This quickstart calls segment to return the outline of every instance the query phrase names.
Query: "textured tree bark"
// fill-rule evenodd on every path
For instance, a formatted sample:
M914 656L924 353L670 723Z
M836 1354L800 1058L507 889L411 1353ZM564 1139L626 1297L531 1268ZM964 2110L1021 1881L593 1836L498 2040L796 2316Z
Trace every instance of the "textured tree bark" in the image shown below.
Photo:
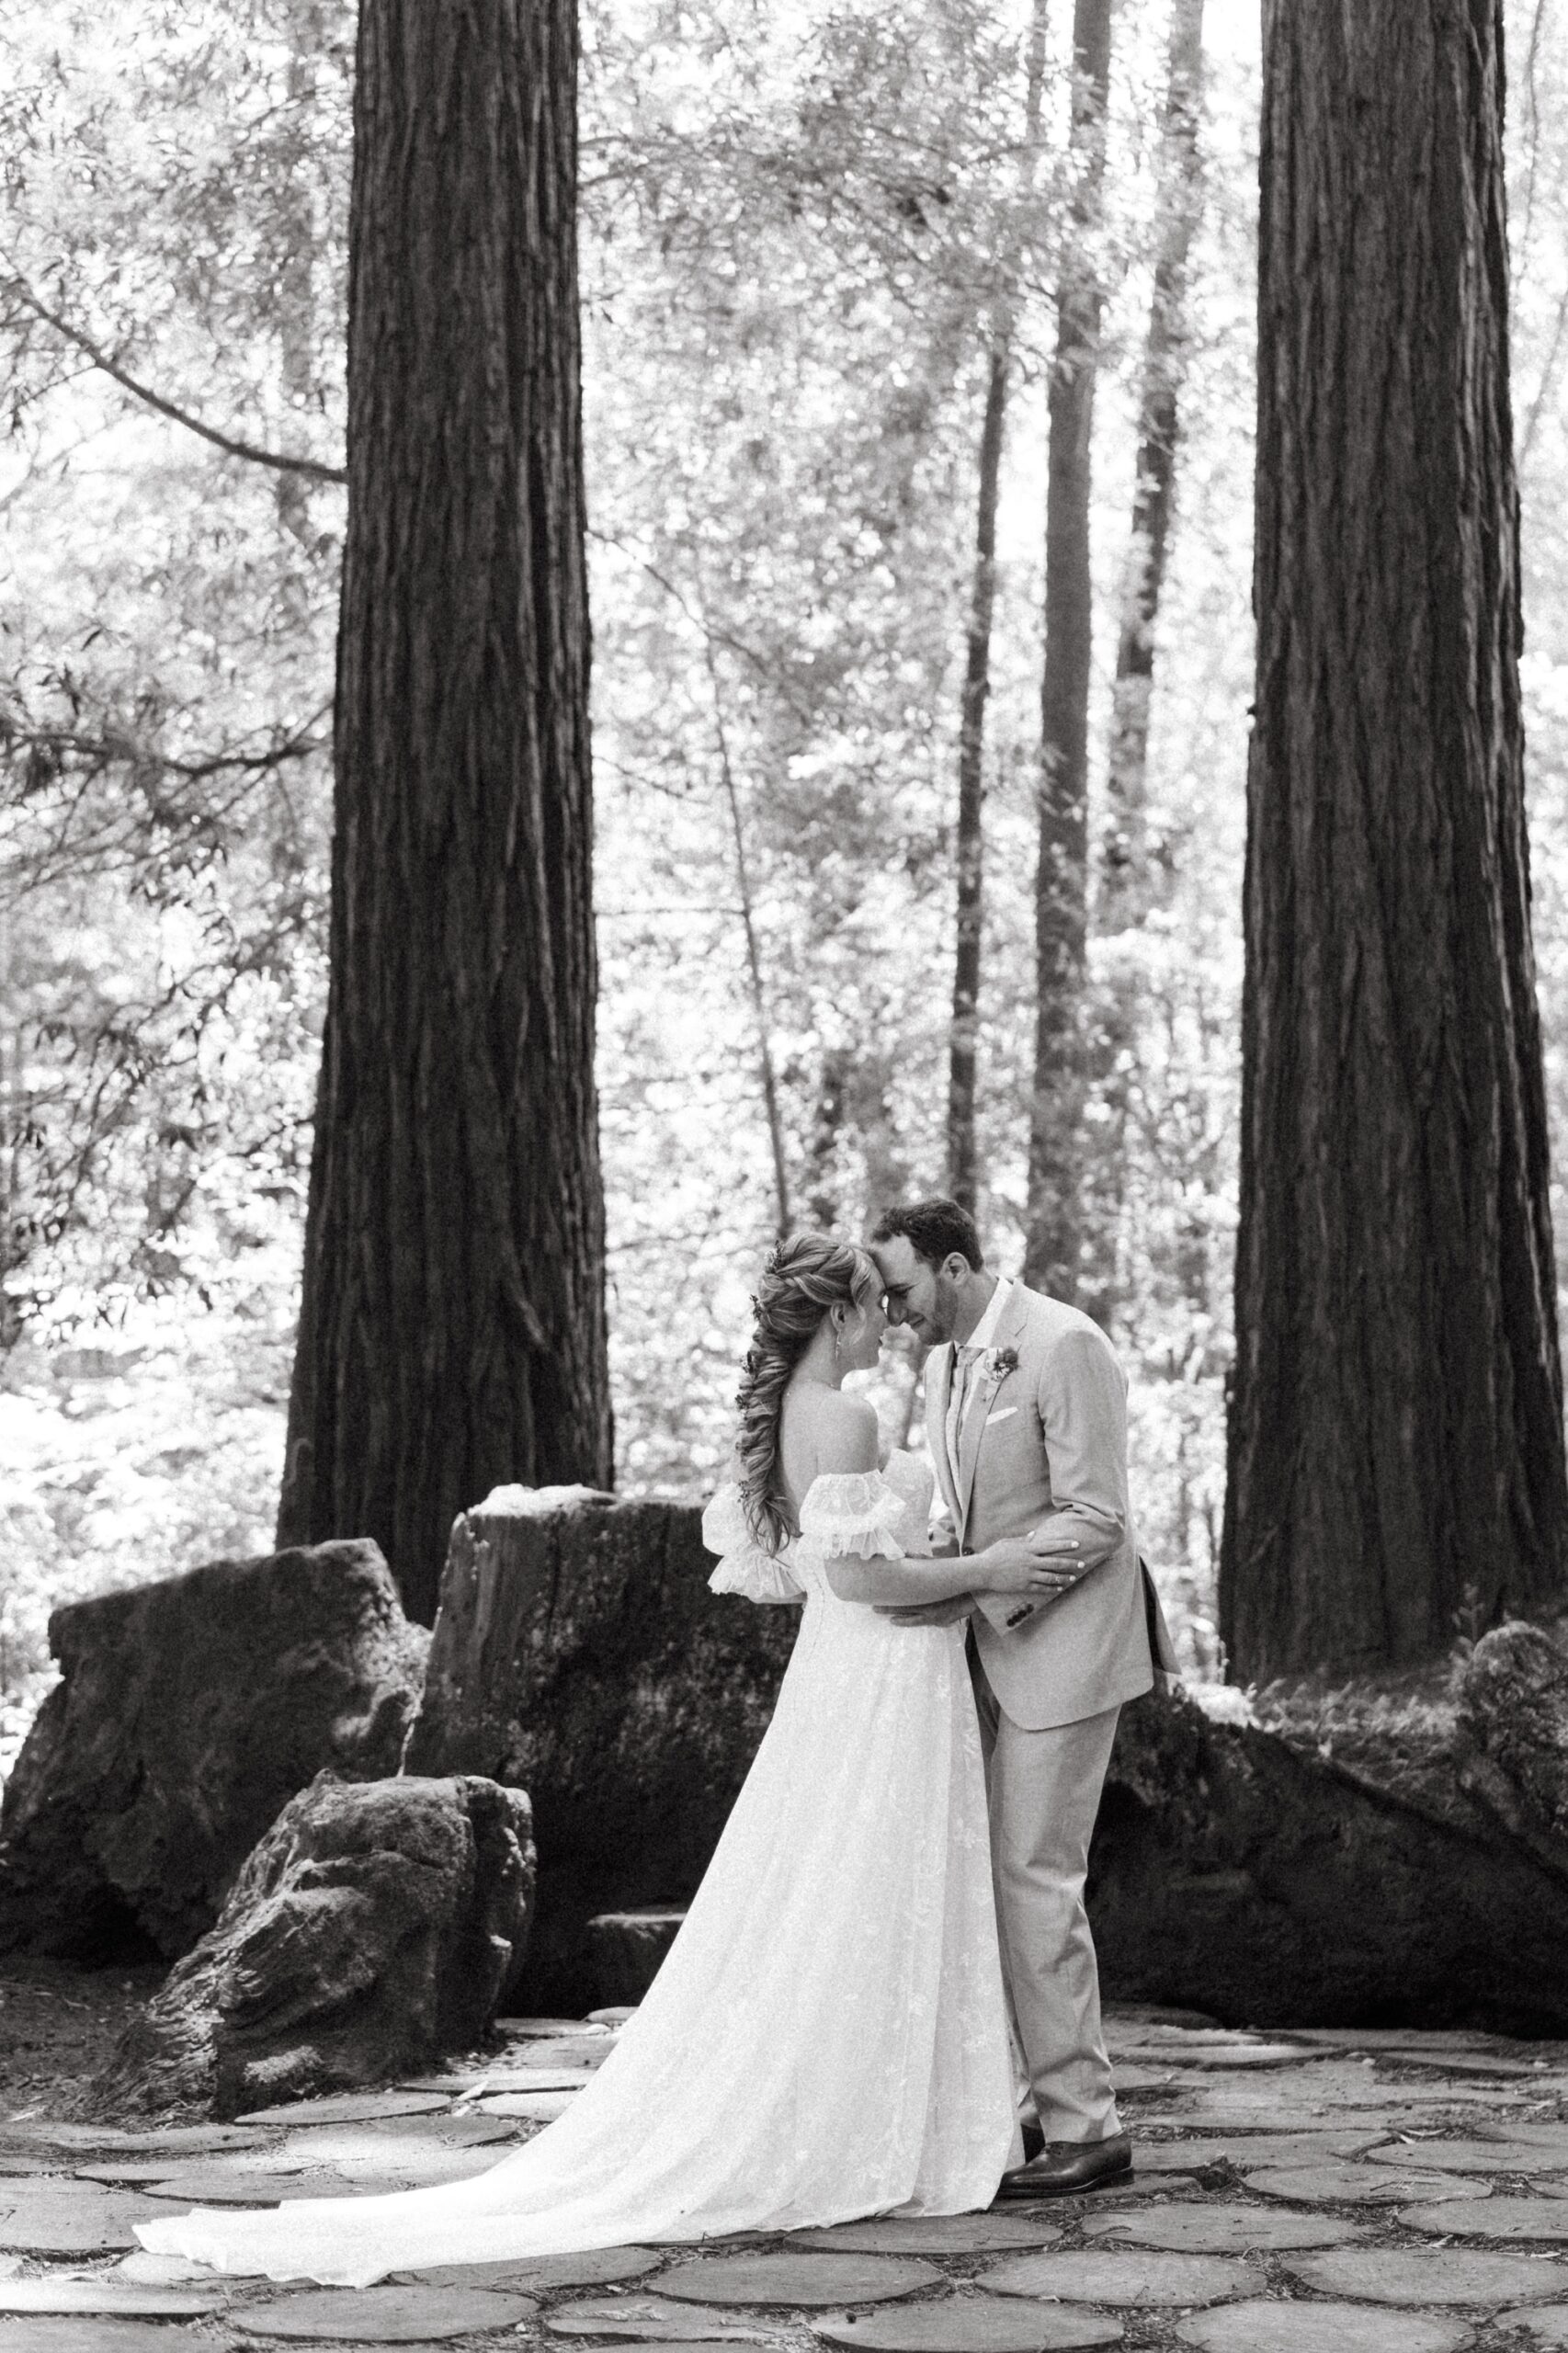
M1057 344L1049 385L1045 629L1036 901L1037 1012L1028 1160L1025 1278L1031 1284L1071 1301L1078 1286L1078 1137L1083 1086L1082 1007L1085 962L1087 888L1087 735L1091 655L1090 492L1092 425L1102 303L1095 245L1103 179L1112 0L1074 0L1073 133L1075 189L1059 288Z
M1173 0L1162 138L1160 239L1153 277L1141 397L1138 466L1113 696L1107 821L1102 849L1098 929L1111 932L1139 921L1148 909L1152 882L1147 823L1147 752L1154 662L1154 629L1165 568L1176 471L1179 397L1186 359L1186 311L1188 257L1202 202L1197 141L1201 91L1203 0Z
M591 896L591 793L574 216L577 39L573 0L468 0L453 9L364 0L358 39L349 316L349 513L338 653L330 980L279 1540L372 1535L384 1549L411 1614L430 1617L453 1518L501 1481L608 1484L613 1465L606 1363L603 1219L593 1076L595 971Z
M1237 1336L1220 1611L1233 1673L1246 1680L1320 1666L1412 1661L1451 1643L1458 1612L1477 1628L1563 1597L1568 1514L1541 1063L1530 937L1517 661L1520 636L1517 512L1508 397L1501 13L1496 0L1367 0L1356 9L1272 0L1265 12L1256 540L1257 701L1250 766Z

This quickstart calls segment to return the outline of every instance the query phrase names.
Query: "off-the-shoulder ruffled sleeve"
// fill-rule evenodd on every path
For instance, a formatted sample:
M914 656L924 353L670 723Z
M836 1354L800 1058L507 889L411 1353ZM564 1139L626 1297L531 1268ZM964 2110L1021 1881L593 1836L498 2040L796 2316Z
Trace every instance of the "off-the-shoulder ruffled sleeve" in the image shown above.
M761 1604L801 1601L805 1590L790 1574L786 1560L765 1550L755 1542L737 1485L729 1482L720 1487L704 1510L700 1532L705 1548L722 1557L709 1582L710 1591L721 1594L739 1594Z
M898 1559L926 1551L925 1522L930 1490L926 1478L920 1474L918 1497L915 1483L901 1475L892 1478L880 1472L824 1474L813 1481L801 1505L801 1540L824 1559L848 1556Z

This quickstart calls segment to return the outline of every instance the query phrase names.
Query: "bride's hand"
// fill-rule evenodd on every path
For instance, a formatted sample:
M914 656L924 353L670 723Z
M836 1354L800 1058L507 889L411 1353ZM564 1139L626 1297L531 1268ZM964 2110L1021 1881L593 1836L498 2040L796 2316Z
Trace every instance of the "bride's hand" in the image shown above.
M1023 1540L1007 1540L992 1546L976 1563L978 1586L986 1591L1046 1597L1062 1592L1076 1582L1076 1573L1073 1566L1078 1548L1075 1539L1054 1540L1043 1552ZM1053 1559L1061 1563L1060 1568L1051 1565Z

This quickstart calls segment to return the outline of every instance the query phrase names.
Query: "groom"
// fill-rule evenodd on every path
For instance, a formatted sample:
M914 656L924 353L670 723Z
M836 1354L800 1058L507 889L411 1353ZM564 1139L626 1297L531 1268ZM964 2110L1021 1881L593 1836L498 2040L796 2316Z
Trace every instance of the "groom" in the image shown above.
M1025 2123L1026 2164L1004 2177L1002 2196L1062 2196L1129 2172L1132 2153L1118 2116L1101 2028L1096 1954L1084 1901L1088 1849L1120 1708L1176 1664L1158 1603L1136 1552L1128 1495L1125 1380L1104 1333L1080 1311L986 1272L974 1222L954 1201L937 1198L884 1212L869 1245L882 1278L887 1315L932 1348L926 1372L927 1436L960 1556L974 1555L979 1585L987 1567L1049 1550L1063 1571L1058 1594L1040 1603L991 1596L884 1613L915 1624L970 1619L969 1652L985 1747L998 1926L1016 2036L1039 2120L1038 2135Z

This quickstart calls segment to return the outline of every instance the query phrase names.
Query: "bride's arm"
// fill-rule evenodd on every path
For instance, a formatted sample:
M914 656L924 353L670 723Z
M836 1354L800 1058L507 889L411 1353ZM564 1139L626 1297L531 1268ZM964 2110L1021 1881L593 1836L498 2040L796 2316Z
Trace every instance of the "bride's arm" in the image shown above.
M914 1605L939 1603L971 1594L977 1588L974 1559L927 1560L832 1552L830 1540L824 1543L826 1581L842 1600L869 1605ZM821 1436L816 1477L867 1476L877 1471L877 1421L874 1410L861 1400L846 1398ZM1019 1546L1015 1558L987 1560L983 1590L1017 1594L1046 1594L1057 1582L1040 1557Z

